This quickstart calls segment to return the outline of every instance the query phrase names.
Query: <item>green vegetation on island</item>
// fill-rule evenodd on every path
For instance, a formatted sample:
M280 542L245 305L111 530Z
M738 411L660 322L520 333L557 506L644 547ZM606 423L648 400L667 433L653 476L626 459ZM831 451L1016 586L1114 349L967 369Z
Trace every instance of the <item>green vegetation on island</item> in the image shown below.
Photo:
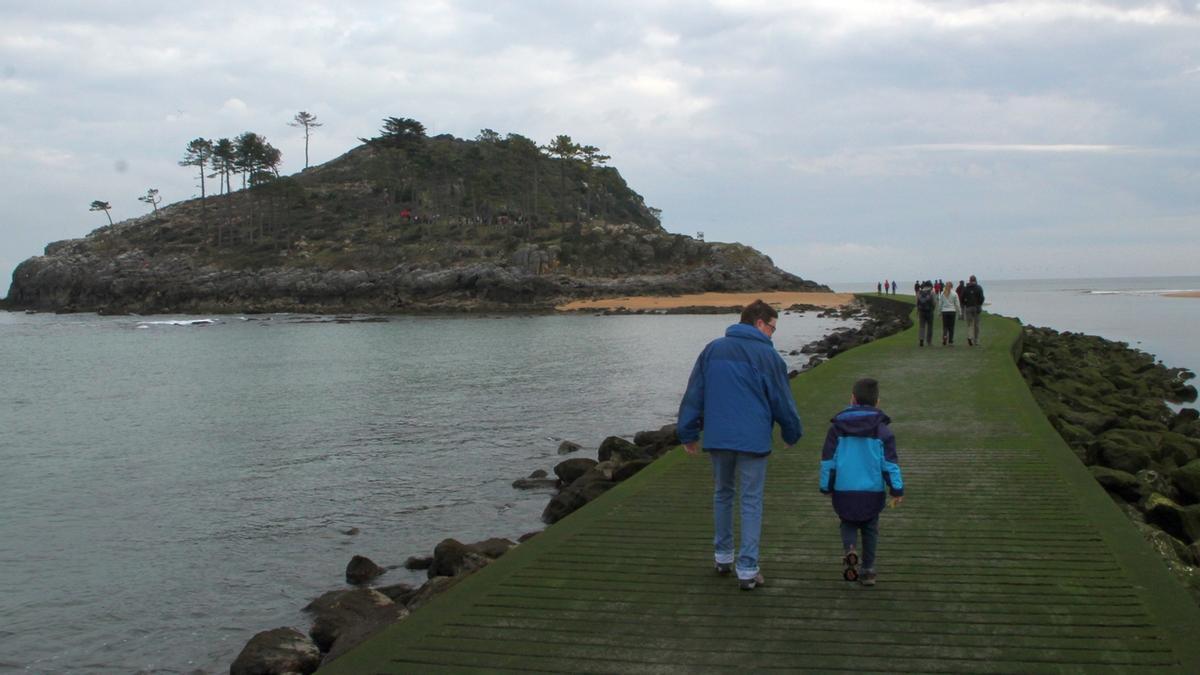
M197 170L201 197L159 207L157 189L140 198L154 207L150 214L98 228L85 238L51 243L43 256L24 261L14 273L8 305L41 310L123 312L364 311L368 312L545 308L565 299L606 295L670 294L709 291L829 290L776 268L769 258L748 246L708 242L662 229L658 211L648 206L598 149L560 134L544 147L523 136L484 129L471 141L445 134L429 137L420 121L389 116L378 134L340 157L290 176L277 175L280 153L259 135L249 131L233 140L197 138L187 144L180 164ZM308 131L321 124L305 112L293 122ZM98 200L91 207L109 214L109 203ZM205 179L218 180L214 195ZM233 189L238 175L243 189Z

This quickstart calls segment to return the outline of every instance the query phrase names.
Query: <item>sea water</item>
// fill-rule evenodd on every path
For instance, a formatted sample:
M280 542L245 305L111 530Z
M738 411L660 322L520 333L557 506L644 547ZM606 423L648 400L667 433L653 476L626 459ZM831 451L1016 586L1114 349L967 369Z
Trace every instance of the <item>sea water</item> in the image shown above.
M542 527L539 516L552 492L514 490L511 481L556 464L561 440L580 442L589 456L608 435L626 435L672 422L695 357L707 341L721 334L737 316L632 316L426 317L342 323L319 317L110 317L0 313L0 618L0 672L61 673L224 672L253 633L285 625L308 629L300 608L324 591L344 587L345 565L355 553L392 566L412 555L427 555L446 536L469 542L495 536L515 537ZM808 315L782 316L774 341L787 353L847 322ZM380 583L421 583L420 573L389 571ZM794 368L808 357L786 355Z

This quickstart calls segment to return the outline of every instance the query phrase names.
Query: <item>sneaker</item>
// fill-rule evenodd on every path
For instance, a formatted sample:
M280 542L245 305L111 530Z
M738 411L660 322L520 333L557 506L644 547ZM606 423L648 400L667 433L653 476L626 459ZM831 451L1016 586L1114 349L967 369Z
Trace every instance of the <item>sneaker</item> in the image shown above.
M859 573L858 569L859 559L855 551L851 550L845 554L843 561L844 568L843 575L844 580L852 582L859 579Z
M765 584L765 580L761 572L753 578L749 579L743 579L739 580L739 585L741 590L752 590L757 587Z
M974 344L971 338L968 338L967 341L968 346L974 346Z
M943 336L942 341L942 345L945 346L947 345L947 337L945 336Z
M876 583L877 575L874 570L864 570L859 580L862 585L867 586L874 586Z
M733 572L733 563L714 563L714 567L716 574L723 576L727 576Z
M924 345L925 344L923 339L922 339L920 340L919 341L919 347L923 347Z

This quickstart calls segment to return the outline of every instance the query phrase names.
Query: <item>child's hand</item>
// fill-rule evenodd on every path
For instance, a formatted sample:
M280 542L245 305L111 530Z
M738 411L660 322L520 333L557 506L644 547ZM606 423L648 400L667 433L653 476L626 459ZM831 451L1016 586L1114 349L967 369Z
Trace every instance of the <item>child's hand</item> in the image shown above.
M901 505L904 499L903 495L898 497L892 497L890 503L890 507L896 507Z

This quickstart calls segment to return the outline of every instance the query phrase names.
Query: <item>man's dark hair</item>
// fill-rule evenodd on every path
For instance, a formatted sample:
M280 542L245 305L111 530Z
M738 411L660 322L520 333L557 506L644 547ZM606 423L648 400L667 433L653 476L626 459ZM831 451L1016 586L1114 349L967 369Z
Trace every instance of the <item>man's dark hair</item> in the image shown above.
M852 389L852 393L858 405L873 406L877 405L879 398L879 384L877 380L870 378L862 378L855 382Z
M740 323L753 325L759 320L766 322L778 318L778 312L772 307L760 299L759 299L744 308L741 314Z

